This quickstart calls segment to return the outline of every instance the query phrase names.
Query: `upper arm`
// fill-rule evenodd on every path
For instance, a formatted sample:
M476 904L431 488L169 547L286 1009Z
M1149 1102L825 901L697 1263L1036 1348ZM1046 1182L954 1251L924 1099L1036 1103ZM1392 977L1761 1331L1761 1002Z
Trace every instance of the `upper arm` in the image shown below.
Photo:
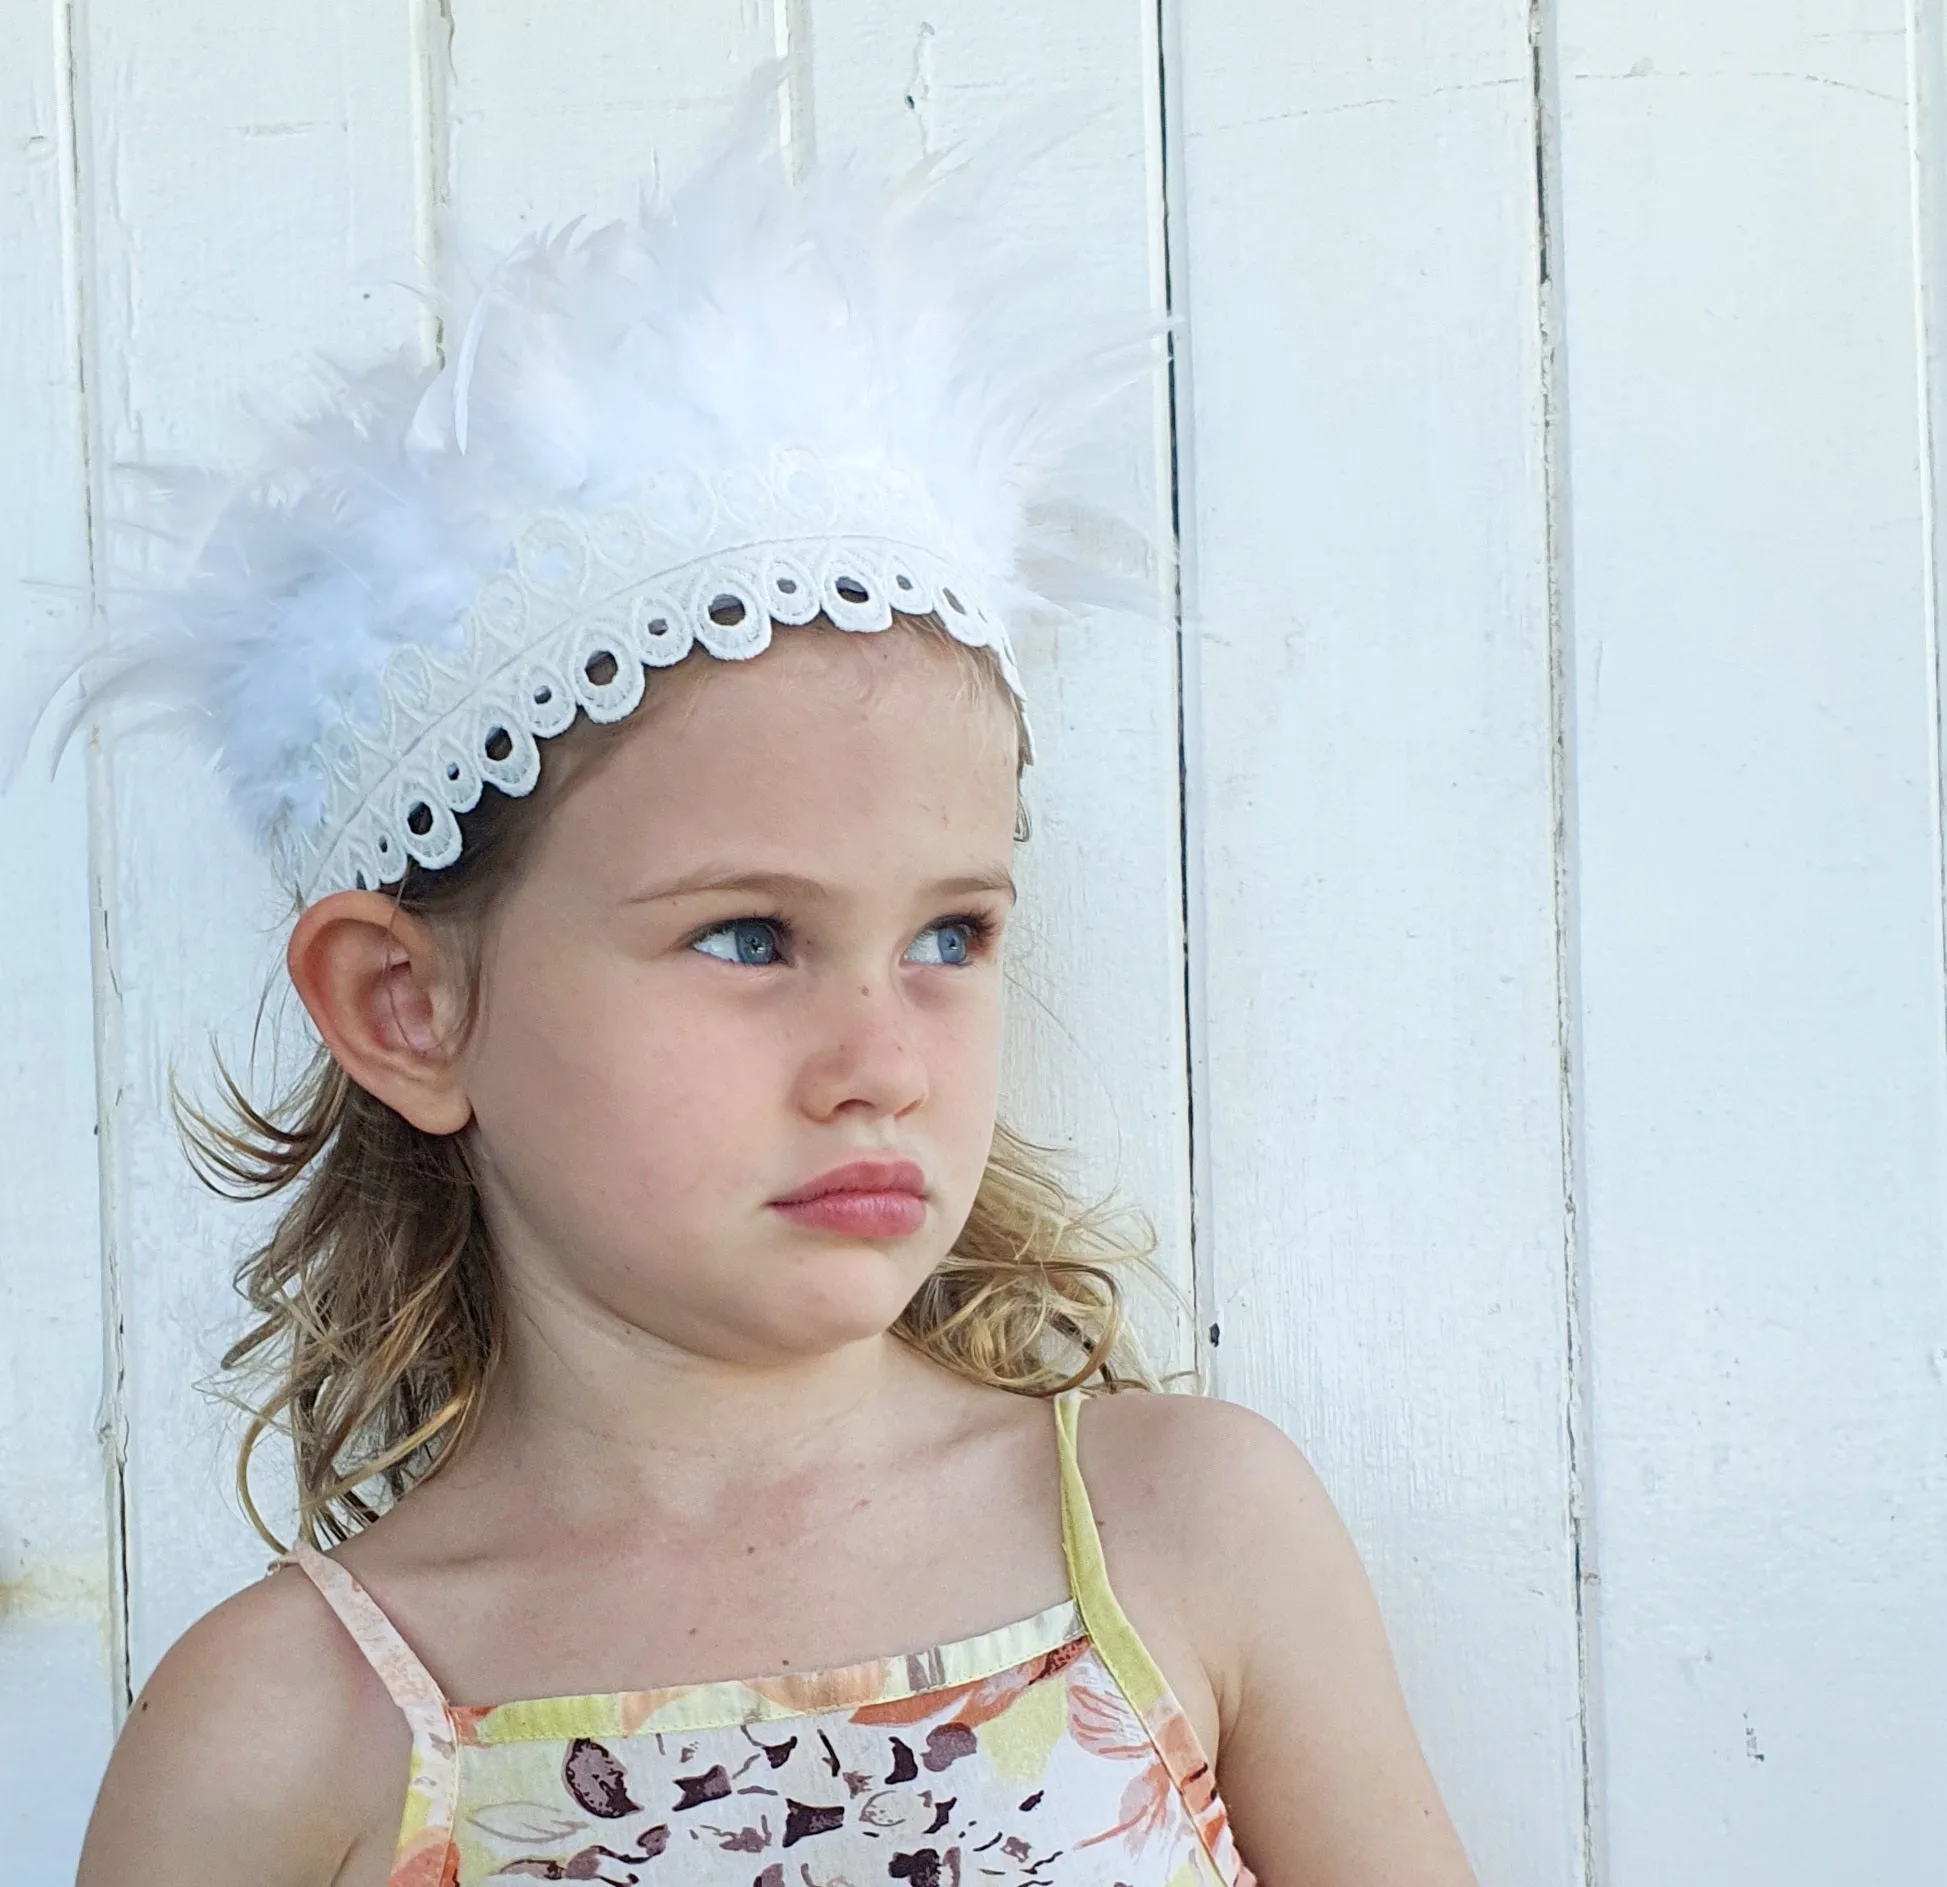
M392 1843L384 1838L387 1800L395 1834L410 1754L405 1725L351 1643L302 1576L285 1572L237 1595L195 1625L162 1661L131 1710L105 1775L83 1851L78 1887L119 1887L138 1879L148 1887L330 1887L386 1878Z
M1265 1887L1470 1887L1473 1877L1413 1730L1372 1589L1351 1540L1314 1472L1298 1449L1273 1425L1236 1406L1202 1398L1156 1397L1101 1426L1106 1456L1140 1454L1155 1536L1168 1558L1179 1618L1210 1680L1218 1714L1217 1776L1241 1852ZM1100 1422L1114 1402L1090 1411Z

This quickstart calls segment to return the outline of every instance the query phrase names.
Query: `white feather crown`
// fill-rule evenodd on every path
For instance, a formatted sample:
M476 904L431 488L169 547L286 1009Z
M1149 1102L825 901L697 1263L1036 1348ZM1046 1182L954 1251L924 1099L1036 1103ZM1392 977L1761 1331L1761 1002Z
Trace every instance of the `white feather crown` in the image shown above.
M1061 607L1024 569L1060 567L1060 544L1035 545L1035 504L1101 398L1131 377L1129 352L1033 362L1002 341L1015 285L996 274L965 170L928 164L888 190L841 166L793 183L777 142L755 114L673 197L617 225L534 236L496 266L448 362L433 374L399 362L351 381L339 406L291 428L248 480L226 484L175 580L123 603L92 671L89 711L123 697L184 716L202 731L246 821L300 898L397 882L411 862L436 870L460 856L460 819L488 785L525 795L540 775L539 742L586 715L614 721L637 706L649 671L700 650L735 660L764 650L775 622L879 631L899 613L936 615L959 641L991 649L1016 696L1021 692L1006 623Z

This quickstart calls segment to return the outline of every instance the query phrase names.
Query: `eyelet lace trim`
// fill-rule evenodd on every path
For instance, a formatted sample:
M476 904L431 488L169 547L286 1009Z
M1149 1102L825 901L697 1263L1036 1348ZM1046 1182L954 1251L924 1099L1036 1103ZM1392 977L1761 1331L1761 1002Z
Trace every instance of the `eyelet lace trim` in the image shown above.
M621 720L641 702L649 670L674 665L698 647L723 660L750 659L769 645L774 623L797 627L823 614L842 631L882 632L898 613L936 615L959 642L993 649L1010 689L1023 693L1009 641L965 555L913 481L884 466L835 471L802 454L778 453L764 478L682 476L652 482L638 500L582 518L550 511L521 530L508 568L482 586L447 656L414 642L387 657L373 714L341 718L321 743L324 816L316 827L283 835L284 858L306 901L332 890L396 884L412 861L433 870L455 863L463 847L459 821L490 784L515 797L531 792L540 775L540 741L567 730L579 710L600 723Z

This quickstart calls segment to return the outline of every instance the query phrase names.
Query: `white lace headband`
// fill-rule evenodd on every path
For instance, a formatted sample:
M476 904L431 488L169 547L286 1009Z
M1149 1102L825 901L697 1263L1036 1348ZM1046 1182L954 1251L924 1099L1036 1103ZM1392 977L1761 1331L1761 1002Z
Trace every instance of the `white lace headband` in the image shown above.
M880 631L901 614L933 614L963 643L992 649L1009 688L1022 693L1006 624L1060 610L1045 573L1072 559L1036 522L1036 505L1088 416L1131 373L1131 351L1058 361L995 341L1016 311L968 172L926 166L888 191L841 167L795 182L755 111L737 137L669 199L618 225L532 237L495 268L447 364L430 376L399 363L355 379L340 405L291 429L247 481L204 480L207 519L175 580L118 605L90 673L89 712L125 699L189 722L207 738L242 815L300 897L397 882L411 863L437 870L461 855L460 819L489 784L516 796L533 790L543 741L585 714L614 721L638 705L648 673L699 649L728 660L757 655L778 622Z
M698 647L722 659L750 658L769 645L774 624L803 625L822 615L841 630L882 631L901 613L935 614L959 641L992 649L1010 689L1023 692L1002 619L988 606L979 556L944 525L914 474L887 457L838 464L807 449L779 448L765 464L721 472L652 474L631 499L590 514L551 509L521 525L508 568L486 581L464 616L459 648L449 660L415 642L396 647L383 659L376 720L349 714L324 733L317 754L323 785L322 817L287 834L301 892L393 883L411 860L434 870L458 859L463 841L457 815L476 805L485 784L524 796L540 777L539 740L566 730L580 710L599 722L626 717L644 696L647 670L674 664Z

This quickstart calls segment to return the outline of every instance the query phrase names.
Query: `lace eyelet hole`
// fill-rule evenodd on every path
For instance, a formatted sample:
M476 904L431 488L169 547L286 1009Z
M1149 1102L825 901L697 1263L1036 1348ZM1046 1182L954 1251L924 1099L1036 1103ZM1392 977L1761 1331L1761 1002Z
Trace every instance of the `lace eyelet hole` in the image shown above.
M457 782L460 777L461 770L458 763L448 761L445 770L445 776L449 782Z
M870 593L866 586L853 576L840 576L835 582L834 586L838 594L845 602L856 605L870 601Z
M912 580L903 574L895 578L896 585L901 591L910 592L914 587Z
M585 664L584 673L591 684L598 687L605 687L613 681L619 672L619 662L612 651L602 650L591 656Z
M537 706L546 706L552 699L552 688L544 686L535 690L533 694L533 701Z
M416 836L424 837L431 830L433 823L433 815L430 806L422 801L411 807L406 815L406 826Z
M743 599L727 594L715 597L709 607L708 613L712 622L723 627L732 627L744 622L747 612Z
M942 590L943 599L955 613L965 614L965 607L954 591L950 587Z
M789 577L779 577L776 581L776 587L780 593L789 596L795 595L799 589L796 579Z
M657 617L645 625L645 632L650 638L661 639L669 634L670 626L666 618Z
M484 751L488 759L496 763L503 762L512 755L513 743L508 730L503 727L495 727L488 732L484 744Z

